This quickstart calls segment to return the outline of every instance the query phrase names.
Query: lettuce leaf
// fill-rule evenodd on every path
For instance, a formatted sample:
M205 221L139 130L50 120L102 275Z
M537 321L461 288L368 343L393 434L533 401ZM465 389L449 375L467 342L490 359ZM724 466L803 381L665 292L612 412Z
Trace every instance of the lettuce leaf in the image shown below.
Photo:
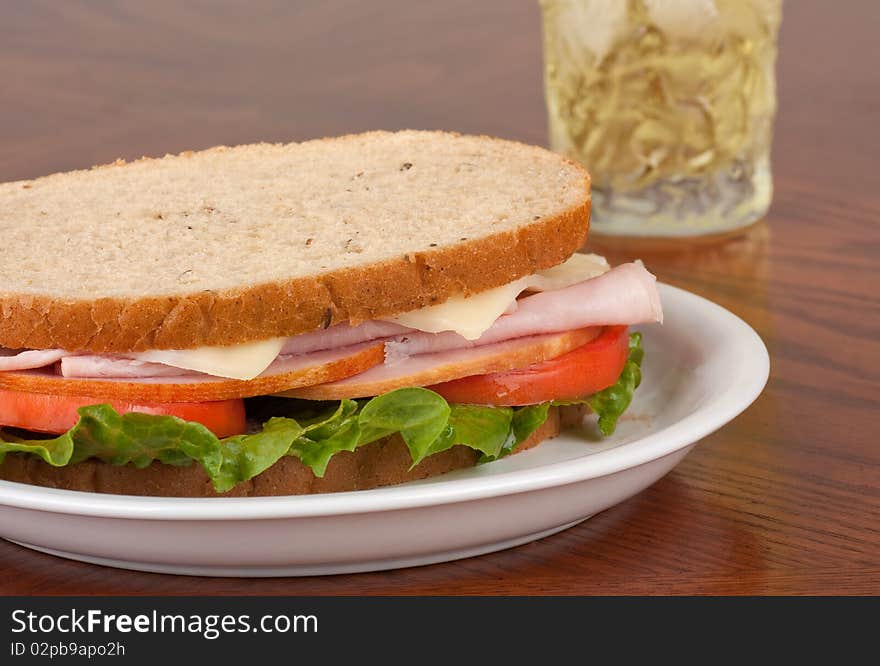
M641 364L644 354L641 344L642 336L638 331L629 335L629 347L628 356L620 376L615 384L605 389L583 399L571 401L555 401L551 404L559 406L581 404L587 404L593 412L598 415L598 426L603 437L613 434L620 417L630 405L635 389L641 384Z
M496 459L511 439L513 409L509 407L487 407L475 405L452 404L447 429L434 441L424 457L447 450L457 445L463 445L482 453L481 459ZM420 461L414 458L414 464Z
M641 344L641 333L635 332L630 335L628 357L618 381L613 385L588 397L585 401L592 411L598 415L598 426L600 431L605 437L612 434L620 417L630 405L635 389L641 384L641 372L640 368L644 353Z
M299 458L302 463L311 468L316 477L322 477L332 456L341 451L352 451L358 446L360 438L360 429L357 416L358 404L352 400L342 400L335 408L332 404L313 416L299 419L306 424L302 432L284 454ZM315 409L307 403L299 409Z
M399 431L410 452L414 465L426 457L435 440L442 435L449 421L451 409L447 402L437 394L424 388L403 388L381 395L366 402L361 409L358 421L361 428L360 443L366 444Z
M0 465L7 453L17 452L35 455L52 466L64 466L72 459L73 449L73 440L69 432L54 439L38 440L25 440L0 431Z
M285 402L285 415L268 419L259 432L219 439L203 425L174 417L131 413L120 415L107 404L79 408L80 420L71 430L55 438L26 440L0 430L0 464L7 453L33 454L52 466L62 466L93 458L111 464L144 467L155 461L173 465L201 464L220 494L266 470L286 454L297 458L321 478L334 454L351 450L398 432L409 450L413 466L432 455L462 444L480 453L482 463L508 455L546 421L551 404L587 404L597 415L601 434L610 436L641 380L640 366L643 354L640 334L632 333L627 361L616 384L582 400L541 404L515 408L449 404L440 395L423 388L401 388L365 401L344 400L330 403L290 400Z
M214 489L218 492L226 492L239 483L250 479L269 468L290 450L291 446L297 441L304 428L293 419L287 418L271 418L263 427L261 432L249 435L240 435L219 440L212 435L221 453L221 463L219 469L215 470L205 468L211 478Z

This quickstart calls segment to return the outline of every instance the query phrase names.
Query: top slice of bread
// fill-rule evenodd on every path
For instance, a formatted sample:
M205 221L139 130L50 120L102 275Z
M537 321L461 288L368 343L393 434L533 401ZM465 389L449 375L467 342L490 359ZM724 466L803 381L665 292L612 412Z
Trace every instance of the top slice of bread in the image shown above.
M305 332L335 323L387 316L492 288L563 261L584 244L589 224L589 176L581 166L545 149L504 140L439 132L406 131L369 133L297 143L223 147L0 184L0 235L4 247L0 264L0 346L117 352L233 344Z

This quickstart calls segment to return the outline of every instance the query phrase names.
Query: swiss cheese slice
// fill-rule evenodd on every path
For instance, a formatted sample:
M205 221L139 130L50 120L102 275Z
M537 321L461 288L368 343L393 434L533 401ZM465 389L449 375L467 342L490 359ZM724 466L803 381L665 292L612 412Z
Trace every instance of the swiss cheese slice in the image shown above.
M152 362L204 373L215 376L243 380L250 380L261 374L275 359L279 354L286 338L274 338L266 340L225 347L217 346L210 346L187 350L151 350L132 355L137 360Z

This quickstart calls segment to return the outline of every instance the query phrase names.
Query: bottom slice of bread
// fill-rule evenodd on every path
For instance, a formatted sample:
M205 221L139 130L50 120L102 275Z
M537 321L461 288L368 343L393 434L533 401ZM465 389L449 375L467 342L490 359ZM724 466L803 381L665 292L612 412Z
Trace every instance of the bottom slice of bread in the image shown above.
M264 472L221 495L215 492L205 471L197 464L181 467L157 463L141 469L129 465L119 466L91 460L63 467L53 467L34 456L9 453L0 467L0 479L55 488L114 494L175 497L212 497L273 496L362 490L430 477L458 469L474 466L480 455L470 448L458 446L425 459L412 469L409 451L399 435L393 435L361 447L352 452L340 452L332 458L323 477L319 478L295 457L285 456ZM525 450L559 434L561 428L581 420L586 408L575 407L550 408L546 422L518 447L517 451Z

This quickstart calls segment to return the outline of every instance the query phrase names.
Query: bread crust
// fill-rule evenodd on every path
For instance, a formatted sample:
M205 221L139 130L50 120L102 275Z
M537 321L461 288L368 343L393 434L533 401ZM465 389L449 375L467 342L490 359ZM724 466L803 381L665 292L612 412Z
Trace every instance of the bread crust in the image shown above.
M187 349L209 345L224 346L309 332L340 322L354 323L398 314L442 302L455 295L469 295L506 284L518 278L559 264L583 246L589 229L590 203L590 176L583 167L561 156L560 161L573 166L583 177L583 200L574 206L512 229L476 239L464 238L451 245L432 247L382 262L330 271L312 276L224 290L138 298L98 298L90 301L4 292L0 285L0 347L120 353L160 349ZM100 168L125 168L122 164Z
M431 249L373 265L334 271L318 276L215 293L209 292L131 300L104 298L93 301L69 301L46 297L0 294L0 346L11 348L86 350L97 353L145 351L151 349L186 349L209 345L230 345L309 332L340 322L355 323L398 314L442 302L455 295L479 293L563 262L584 244L588 232L590 201L588 197L581 205L512 232L505 232L447 247Z
M476 465L479 454L468 447L459 446L431 456L410 470L411 460L407 447L398 434L361 447L352 452L340 452L332 458L323 477L319 479L295 457L285 456L269 469L220 496L214 491L207 475L198 463L183 467L155 463L144 469L128 466L117 466L91 460L60 468L53 467L34 456L9 453L0 467L0 479L60 489L116 494L175 497L234 497L291 495L363 490L421 479ZM518 447L517 452L525 450L559 434L560 430L581 420L586 410L581 407L550 408L546 422Z

